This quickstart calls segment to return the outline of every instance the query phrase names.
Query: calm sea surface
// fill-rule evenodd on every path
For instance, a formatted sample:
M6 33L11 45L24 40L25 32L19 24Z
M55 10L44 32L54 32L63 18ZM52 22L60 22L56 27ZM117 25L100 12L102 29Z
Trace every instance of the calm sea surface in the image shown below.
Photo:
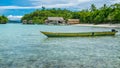
M91 37L65 37L67 38L62 37L56 38L58 37L52 38L48 38L39 31L46 31L65 32L74 32L101 31L109 31L113 28L104 28L90 27L70 26L62 26L42 25L32 25L12 24L1 24L0 27L0 68L119 68L120 66L120 29L118 28L115 29L119 31L116 35L117 36L111 36Z

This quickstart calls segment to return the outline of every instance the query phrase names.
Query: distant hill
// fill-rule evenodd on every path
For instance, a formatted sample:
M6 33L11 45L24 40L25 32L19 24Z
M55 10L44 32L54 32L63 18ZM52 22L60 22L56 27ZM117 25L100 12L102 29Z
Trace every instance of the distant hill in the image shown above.
M19 20L10 20L7 22L12 23L21 23L21 21Z

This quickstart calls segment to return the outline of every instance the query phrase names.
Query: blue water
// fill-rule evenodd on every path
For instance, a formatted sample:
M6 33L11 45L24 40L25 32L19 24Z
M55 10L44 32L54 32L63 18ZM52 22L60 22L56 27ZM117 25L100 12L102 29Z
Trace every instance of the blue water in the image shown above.
M119 68L120 66L120 29L118 28L114 28L119 31L116 35L117 36L111 36L91 37L71 37L63 38L65 37L57 38L48 38L39 31L46 31L65 32L76 32L95 31L107 31L113 29L111 28L104 28L90 27L70 26L63 26L43 25L31 25L13 24L1 24L0 27L0 68Z

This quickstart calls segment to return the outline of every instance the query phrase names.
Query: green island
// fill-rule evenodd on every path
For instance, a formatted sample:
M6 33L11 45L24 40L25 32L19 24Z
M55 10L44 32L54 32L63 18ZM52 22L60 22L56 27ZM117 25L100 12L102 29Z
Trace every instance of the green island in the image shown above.
M3 15L1 16L0 17L0 24L6 24L8 22L8 18Z
M26 14L22 17L21 21L24 20L32 20L33 22L33 24L43 24L45 23L45 19L48 17L62 17L66 20L71 19L79 19L80 21L80 23L91 24L116 24L120 23L120 4L118 3L108 6L105 4L101 7L99 8L95 8L97 7L93 4L92 3L90 9L86 9L79 11L72 11L65 9L57 8L47 9L44 7L43 6L41 10L38 9L31 13L27 14Z

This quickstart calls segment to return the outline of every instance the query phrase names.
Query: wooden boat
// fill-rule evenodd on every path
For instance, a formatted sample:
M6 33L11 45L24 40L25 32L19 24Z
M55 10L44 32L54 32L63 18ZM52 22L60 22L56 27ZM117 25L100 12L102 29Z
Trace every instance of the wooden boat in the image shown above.
M98 32L83 32L73 33L69 33L55 32L49 32L39 31L49 37L83 37L96 36L113 36L119 31L113 30L112 31L108 31Z

